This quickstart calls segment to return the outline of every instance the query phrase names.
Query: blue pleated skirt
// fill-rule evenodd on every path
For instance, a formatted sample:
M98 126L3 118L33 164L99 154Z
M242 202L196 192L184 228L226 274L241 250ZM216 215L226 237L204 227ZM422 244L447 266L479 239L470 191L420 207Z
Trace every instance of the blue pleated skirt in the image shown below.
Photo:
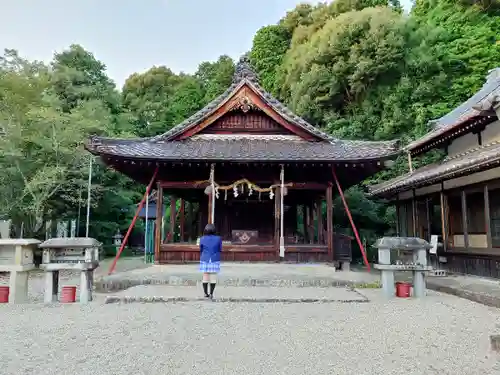
M219 273L220 271L220 261L214 262L210 260L208 262L204 261L200 261L200 265L199 270L204 273Z

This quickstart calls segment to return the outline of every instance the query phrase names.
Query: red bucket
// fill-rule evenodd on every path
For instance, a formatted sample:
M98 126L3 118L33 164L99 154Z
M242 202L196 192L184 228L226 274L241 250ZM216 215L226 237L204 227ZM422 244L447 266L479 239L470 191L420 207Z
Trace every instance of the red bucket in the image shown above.
M0 303L8 303L9 301L9 295L10 291L9 286L0 286Z
M76 300L76 287L74 286L66 286L62 288L61 293L60 302L63 303L74 303Z
M397 282L396 285L396 296L402 298L409 298L411 293L411 289L412 285L410 283L404 282Z

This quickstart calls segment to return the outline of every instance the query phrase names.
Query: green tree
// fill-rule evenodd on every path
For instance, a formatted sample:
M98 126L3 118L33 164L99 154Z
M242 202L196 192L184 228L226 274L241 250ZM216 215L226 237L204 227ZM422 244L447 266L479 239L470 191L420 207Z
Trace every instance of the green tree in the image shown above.
M204 91L204 103L207 103L214 99L221 94L230 86L234 72L235 65L232 59L226 55L221 55L217 61L213 62L202 62L199 66L195 74L195 76L200 82Z
M283 25L269 25L258 30L253 40L252 50L250 52L250 60L260 78L260 82L266 90L272 93L278 93L278 86L277 69L281 66L283 58L289 47L291 39L291 34Z

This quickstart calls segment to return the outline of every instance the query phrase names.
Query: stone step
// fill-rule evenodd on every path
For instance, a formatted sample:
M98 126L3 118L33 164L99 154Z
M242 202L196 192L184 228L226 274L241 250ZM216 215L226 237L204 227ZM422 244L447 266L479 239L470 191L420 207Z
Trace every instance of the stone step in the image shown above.
M111 295L106 296L106 303L151 303L158 302L162 303L199 301L257 303L333 303L368 302L368 300L363 294L356 290L349 288L342 287L326 288L312 288L268 287L258 288L250 287L244 288L218 285L215 290L213 301L203 297L203 292L201 287L155 285L142 285Z

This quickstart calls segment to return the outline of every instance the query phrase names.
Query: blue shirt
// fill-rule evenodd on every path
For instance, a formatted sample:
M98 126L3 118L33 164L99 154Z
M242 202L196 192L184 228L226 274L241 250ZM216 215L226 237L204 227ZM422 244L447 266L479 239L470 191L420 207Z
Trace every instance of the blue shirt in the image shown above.
M221 258L222 244L222 240L220 236L214 235L203 235L200 240L200 261L205 262L220 262Z

